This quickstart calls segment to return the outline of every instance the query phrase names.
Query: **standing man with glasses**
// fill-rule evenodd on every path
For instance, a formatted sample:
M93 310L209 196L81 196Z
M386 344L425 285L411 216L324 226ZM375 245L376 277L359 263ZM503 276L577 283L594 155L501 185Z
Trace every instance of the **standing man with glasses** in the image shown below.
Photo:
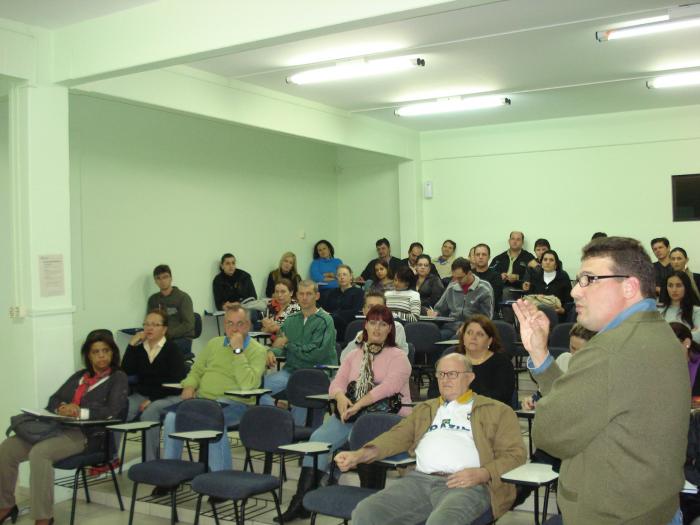
M391 429L358 450L337 454L335 461L343 472L363 463L369 463L406 451L416 458L416 469L383 490L363 500L352 514L353 525L381 525L425 522L429 525L453 523L472 523L490 508L495 520L508 511L515 498L515 486L500 481L503 474L525 463L526 455L517 418L511 408L500 402L474 393L469 387L475 378L469 359L461 354L451 353L441 358L435 366L441 396L415 406L411 414Z
M657 312L655 302L655 274L650 258L638 240L619 237L607 237L593 240L583 248L581 268L572 291L579 323L587 329L598 332L582 349L572 356L567 373L563 374L548 351L549 322L546 315L529 302L520 300L513 306L520 323L522 342L529 354L528 366L543 395L538 404L532 432L536 447L562 460L557 498L565 525L665 524L670 522L679 507L678 494L682 488L690 405L690 391L687 364L670 327Z

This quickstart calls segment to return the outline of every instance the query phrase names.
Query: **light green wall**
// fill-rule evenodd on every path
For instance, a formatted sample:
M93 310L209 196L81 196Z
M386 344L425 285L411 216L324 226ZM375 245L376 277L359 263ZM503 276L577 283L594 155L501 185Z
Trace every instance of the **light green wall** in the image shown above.
M11 229L11 214L10 177L8 147L9 127L9 110L7 97L0 97L0 226L0 253L4 254L0 259L0 334L2 334L2 347L0 351L0 358L5 362L22 360L21 347L16 344L21 326L21 321L12 321L7 314L9 307L13 305L14 299L12 259L13 247ZM6 422L21 404L23 400L16 397L20 390L16 388L17 383L21 378L22 372L3 365L0 369L0 382L3 386L3 401L0 405L0 421Z
M267 273L276 266L282 252L290 250L298 254L300 271L306 276L313 242L320 238L337 239L335 148L324 144L88 96L71 96L71 154L74 294L77 311L75 316L76 340L98 325L116 329L141 323L147 296L156 290L150 272L157 263L169 263L173 270L174 284L191 294L196 311L213 309L211 285L220 255L229 251L237 255L239 267L251 273L258 291L262 294ZM213 319L205 319L203 342L214 333Z
M491 244L492 256L506 249L509 230L520 229L526 233L526 248L530 248L537 237L548 237L569 271L576 272L581 248L595 231L635 237L647 244L652 237L666 235L673 245L685 246L691 258L691 266L700 271L700 240L697 222L673 223L671 209L671 174L700 173L700 106L626 113L427 133L422 134L423 180L434 181L434 199L423 201L426 249L433 249L449 236L458 242L458 252L465 255L469 247L479 242Z
M398 160L392 157L345 148L341 148L338 153L337 173L338 181L337 206L338 220L338 236L335 245L337 254L345 263L350 265L356 275L360 274L369 260L376 257L375 241L385 236L392 244L394 255L400 257L399 226L399 207L397 187L398 181Z

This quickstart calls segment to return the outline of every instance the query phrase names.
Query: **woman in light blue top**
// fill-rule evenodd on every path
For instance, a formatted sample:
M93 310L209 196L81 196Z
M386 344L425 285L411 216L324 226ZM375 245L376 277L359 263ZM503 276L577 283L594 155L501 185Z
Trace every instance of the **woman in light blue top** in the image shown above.
M310 267L310 275L312 280L319 284L321 293L325 290L333 289L339 287L336 278L337 267L342 264L342 260L334 257L334 248L330 242L326 240L320 240L314 245L313 252L313 260Z

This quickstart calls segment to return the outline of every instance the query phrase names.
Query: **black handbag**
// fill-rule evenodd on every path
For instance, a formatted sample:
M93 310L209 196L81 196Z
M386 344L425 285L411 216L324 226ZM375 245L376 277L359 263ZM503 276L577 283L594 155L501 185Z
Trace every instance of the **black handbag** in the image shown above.
M6 437L13 431L17 437L32 445L49 438L57 436L60 432L60 426L59 422L45 419L29 414L24 413L10 417L10 425L6 431Z
M344 421L347 423L353 423L358 417L364 413L374 413L378 412L389 413L398 413L402 407L402 393L396 393L391 396L380 400L364 408L354 415ZM352 381L348 384L345 396L354 404L356 401L356 381ZM341 417L336 403L334 406L335 415L341 420Z

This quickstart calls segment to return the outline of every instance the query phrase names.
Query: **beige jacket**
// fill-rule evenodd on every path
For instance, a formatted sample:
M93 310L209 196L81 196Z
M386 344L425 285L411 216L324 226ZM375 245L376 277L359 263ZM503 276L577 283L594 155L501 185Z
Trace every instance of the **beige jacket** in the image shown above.
M472 412L472 430L479 455L481 466L489 471L491 478L488 484L493 515L496 519L509 510L515 498L515 486L500 481L501 475L525 463L526 455L517 418L512 409L499 401L483 396L474 395L474 404ZM394 427L366 445L376 447L380 453L377 459L382 459L408 450L410 455L415 456L415 449L432 422L440 405L444 401L440 398L434 398L416 406L411 414ZM462 398L467 398L466 393Z
M688 368L678 341L668 324L655 312L636 312L617 327L598 334L571 358L568 370L564 375L554 363L543 373L534 376L544 396L538 403L533 435L535 446L562 460L557 499L566 525L666 525L678 509L678 494L684 483L683 468L685 457L690 404L690 390Z

